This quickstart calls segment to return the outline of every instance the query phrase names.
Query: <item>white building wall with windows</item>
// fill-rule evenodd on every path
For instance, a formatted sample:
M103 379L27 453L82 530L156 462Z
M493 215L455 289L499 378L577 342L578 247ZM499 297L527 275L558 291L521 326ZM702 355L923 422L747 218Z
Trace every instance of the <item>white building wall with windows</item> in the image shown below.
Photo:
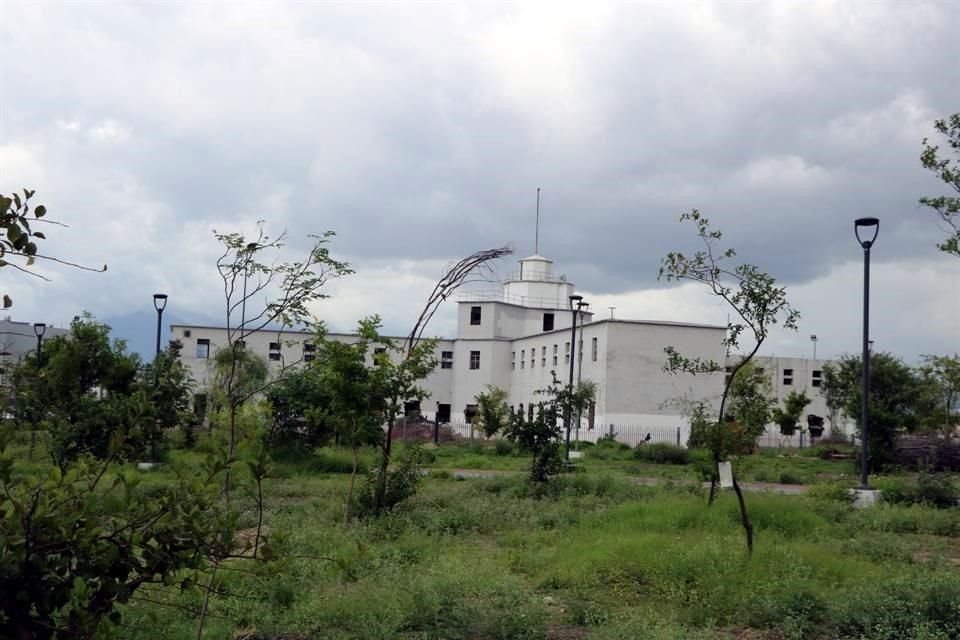
M731 363L725 354L723 326L675 322L661 322L608 319L594 320L594 314L584 311L578 319L577 344L572 344L570 297L576 289L564 276L554 276L551 260L537 255L519 261L519 269L498 291L465 293L458 304L457 336L439 341L437 349L438 368L421 384L431 395L419 405L426 418L464 423L476 405L476 397L491 385L507 390L510 406L525 412L544 399L538 392L551 385L553 371L563 385L569 380L570 357L574 362L574 379L593 380L598 386L594 410L580 419L581 438L593 440L614 425L648 425L652 427L681 428L684 442L687 430L686 405L701 400L717 410L724 383L723 373L707 375L667 374L665 347L672 346L687 357ZM757 358L758 366L768 368L778 402L792 389L808 389L813 402L807 412L827 417L826 407L814 381L824 362L787 358ZM223 327L172 325L172 337L184 343L182 358L202 388L208 381L213 354L228 344ZM268 359L275 371L284 364L311 356L312 333L264 331L249 335L245 346ZM330 338L350 342L357 338L349 334L330 334Z

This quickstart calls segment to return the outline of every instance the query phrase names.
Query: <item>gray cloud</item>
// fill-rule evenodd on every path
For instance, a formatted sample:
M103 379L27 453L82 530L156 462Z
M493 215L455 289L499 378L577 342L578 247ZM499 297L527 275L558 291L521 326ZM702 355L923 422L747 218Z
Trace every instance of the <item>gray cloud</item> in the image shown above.
M684 4L521 6L422 5L204 4L188 5L4 4L0 24L0 190L30 185L71 229L53 236L49 249L92 263L110 262L110 274L98 277L55 270L55 284L15 283L18 315L52 311L68 319L80 307L106 314L125 312L156 288L170 289L188 312L218 315L210 227L251 229L258 218L297 237L332 227L339 233L334 248L361 268L355 285L338 285L338 295L366 301L391 262L404 265L394 307L405 309L438 264L478 248L514 241L519 253L532 252L534 189L543 187L542 247L577 284L600 295L622 295L656 286L658 261L666 251L696 246L676 218L696 206L722 227L741 254L794 285L820 281L860 257L851 230L853 217L876 214L884 223L875 258L894 265L936 256L933 247L941 231L915 201L939 187L919 166L920 142L936 118L957 110L959 44L953 34L960 10L949 3L928 3Z

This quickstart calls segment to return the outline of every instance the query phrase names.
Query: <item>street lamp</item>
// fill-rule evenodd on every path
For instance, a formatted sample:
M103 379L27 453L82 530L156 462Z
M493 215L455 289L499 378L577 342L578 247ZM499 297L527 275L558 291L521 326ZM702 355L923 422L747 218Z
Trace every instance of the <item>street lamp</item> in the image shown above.
M868 460L869 456L868 433L868 405L869 383L870 346L869 331L869 286L870 264L870 250L876 240L879 229L879 220L873 217L857 218L854 224L856 238L864 251L864 292L863 315L862 356L862 387L861 410L861 481L859 489L868 490ZM872 238L868 236L872 230ZM863 229L863 237L860 236Z
M816 350L818 338L815 334L810 336L810 339L813 344L813 360L816 360Z
M154 306L157 312L156 350L155 353L157 358L159 356L161 343L161 322L162 314L167 302L168 294L155 293L153 297Z
M564 418L566 433L565 460L569 461L572 412L573 378L576 347L577 316L584 305L582 301L583 297L579 295L569 295L569 305L572 313L571 320L571 339L569 357L568 398L567 406L565 407Z
M38 370L41 365L41 358L42 340L45 333L46 327L45 323L34 323L33 327L37 340L37 352L36 356Z

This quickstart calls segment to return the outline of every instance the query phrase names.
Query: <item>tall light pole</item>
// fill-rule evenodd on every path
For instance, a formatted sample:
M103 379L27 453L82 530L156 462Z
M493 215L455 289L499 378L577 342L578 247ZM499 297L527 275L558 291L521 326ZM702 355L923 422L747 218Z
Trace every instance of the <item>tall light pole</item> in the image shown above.
M38 378L39 380L40 370L42 363L42 342L46 327L45 323L33 323L34 332L37 338L36 364ZM28 454L28 460L32 461L32 458L36 443L36 420L31 420L31 435L30 448Z
M818 338L815 334L810 336L810 339L813 345L813 360L816 360L816 351L818 339Z
M862 387L861 410L861 482L859 488L863 490L869 489L868 481L869 465L868 421L869 377L870 351L869 326L869 286L870 264L870 251L877 237L879 229L879 219L872 217L855 219L855 235L864 252L864 291L863 314L862 357ZM872 237L867 236L872 229ZM863 237L860 236L863 229Z
M156 346L155 353L155 369L156 367L156 358L159 357L161 348L161 338L162 314L165 308L168 298L167 294L157 293L153 295L154 306L157 312Z
M569 305L572 313L571 320L571 339L569 357L568 401L564 411L564 418L566 434L565 443L565 459L569 461L572 412L573 379L576 347L577 316L583 306L583 297L579 295L569 295Z
M34 331L37 338L37 349L36 353L37 365L38 371L41 365L42 349L42 342L46 327L45 323L34 323L33 326Z
M589 303L578 304L578 312L580 326L577 352L577 374L576 381L579 386L582 377L583 355L583 349L584 333L583 328L584 318L587 308L590 306ZM578 407L576 418L576 426L575 437L578 449L579 437L579 431L581 423L582 415Z

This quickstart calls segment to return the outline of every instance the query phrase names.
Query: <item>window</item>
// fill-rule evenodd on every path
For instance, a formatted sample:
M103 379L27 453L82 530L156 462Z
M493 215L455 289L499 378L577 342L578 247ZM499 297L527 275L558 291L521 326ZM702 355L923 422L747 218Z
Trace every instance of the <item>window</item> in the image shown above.
M480 367L480 351L470 351L470 364L469 368L472 370L478 370Z
M598 338L593 336L591 343L592 362L596 362L598 359Z
M543 313L543 332L554 330L554 313Z
M453 351L441 351L441 369L453 369Z
M522 370L523 369L525 368L526 360L526 350L521 350L520 366Z
M558 345L554 344L553 347L552 365L555 366L558 364Z
M481 325L481 306L472 306L470 313L470 325Z
M184 331L184 337L188 338L191 337L191 330L187 329L185 330Z
M792 385L793 379L793 369L783 369L783 385Z
M210 339L197 339L196 352L196 357L201 359L205 359L209 358L210 348Z
M531 368L535 368L536 356L536 349L535 347L530 349L530 366Z
M546 354L547 350L546 346L542 346L541 351L541 366L545 368L547 365Z
M384 347L376 347L374 350L374 355L385 354L386 352L386 348ZM451 358L452 360L452 356L451 354Z
M313 361L316 356L316 347L313 343L305 342L303 345L303 360L306 362Z
M468 424L472 423L477 415L478 411L478 404L466 404L465 407L464 414L465 420Z
M270 361L279 361L281 358L281 347L279 342L269 342L269 351L268 356Z
M820 387L822 382L822 370L812 370L812 387Z
M514 350L511 354L511 369L515 370L516 368L516 353Z
M564 359L565 364L569 364L570 360L570 342L566 342L565 345L565 361Z

